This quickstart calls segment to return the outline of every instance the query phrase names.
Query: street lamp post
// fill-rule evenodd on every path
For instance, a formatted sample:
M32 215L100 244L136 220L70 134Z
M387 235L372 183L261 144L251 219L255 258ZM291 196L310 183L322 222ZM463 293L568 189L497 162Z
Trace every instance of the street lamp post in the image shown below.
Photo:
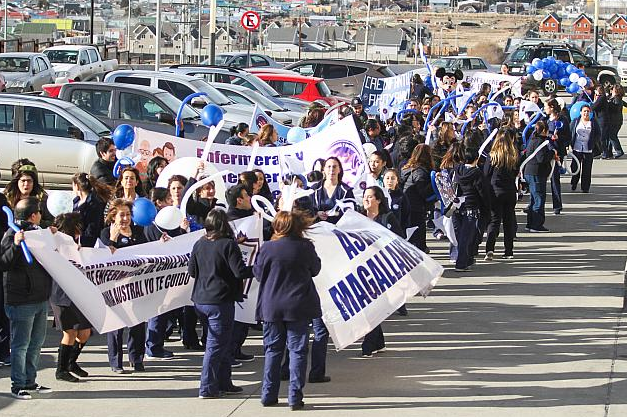
M126 45L129 52L130 54L131 50L131 45L130 47L131 39L131 0L128 0L128 7L127 28L127 40Z
M156 24L155 27L156 34L155 35L156 42L155 47L155 71L159 71L160 61L160 55L161 49L160 51L161 31L161 0L157 0ZM129 1L130 6L130 0Z
M595 14L594 19L594 59L598 61L598 48L599 28L598 24L599 16L599 0L595 0L594 11Z
M90 19L90 44L94 45L94 0L91 0Z
M368 40L369 34L370 18L371 0L368 0L367 5L367 6L366 27L364 45L364 60L368 61L367 60L368 52Z
M217 2L216 0L210 0L210 45L209 56L211 65L215 65L215 50L216 38Z

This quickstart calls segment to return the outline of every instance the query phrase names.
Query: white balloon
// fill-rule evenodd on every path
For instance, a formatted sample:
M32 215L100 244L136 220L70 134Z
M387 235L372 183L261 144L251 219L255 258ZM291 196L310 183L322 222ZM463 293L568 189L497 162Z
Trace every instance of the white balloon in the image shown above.
M536 70L533 74L533 78L537 81L538 81L542 80L543 76L543 70L539 69L540 70Z
M49 212L55 217L61 214L70 213L73 211L73 198L71 192L61 191L52 191L49 195L47 201L47 207Z
M588 84L588 79L584 77L579 77L579 79L577 81L578 85L583 88Z
M168 206L161 209L157 214L154 221L157 226L162 229L169 230L177 229L181 224L184 218L183 213L176 207L172 206Z
M569 79L572 83L578 83L578 81L580 78L579 74L575 73L571 73L573 74L570 74Z

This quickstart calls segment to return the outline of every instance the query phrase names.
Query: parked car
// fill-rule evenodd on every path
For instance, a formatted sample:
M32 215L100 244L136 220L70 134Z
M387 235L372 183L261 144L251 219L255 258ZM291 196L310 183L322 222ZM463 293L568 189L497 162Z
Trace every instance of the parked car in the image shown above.
M168 92L153 87L118 83L80 82L63 84L59 93L59 99L72 103L95 116L104 123L114 128L121 124L128 124L146 129L171 135L175 135L175 118L182 102ZM202 124L199 113L190 106L184 105L181 118L183 122L185 137L189 139L201 140L207 137L209 129ZM218 142L223 141L230 135L226 127L218 137Z
M77 81L82 81L95 75L112 71L118 68L118 61L115 59L107 60L103 60L97 48L89 45L60 45L46 48L43 52L51 62L56 73L56 82L58 83L70 80Z
M48 58L43 53L25 52L16 52L12 53L0 53L0 72L5 80L5 87L7 92L18 93L32 91L41 91L44 84L50 83L54 81L55 72Z
M476 56L448 56L435 59L430 63L434 69L442 67L449 71L454 71L458 69L462 70L464 74L480 71L485 72L496 72L494 67L487 62L484 58Z
M174 65L169 67L160 69L161 71L194 76L202 79L209 83L223 83L241 85L258 92L268 98L281 107L298 112L305 112L309 103L303 100L295 98L282 97L279 93L262 80L254 75L244 70L232 67L185 65Z
M241 122L249 123L252 117L253 107L237 104L203 80L196 77L189 76L158 71L147 71L119 70L107 74L104 81L138 85L151 86L169 92L178 99L182 101L191 94L202 92L206 94L206 96L196 98L190 103L194 107L201 108L210 103L220 106L224 112L225 125L229 127Z
M250 62L248 62L248 56L246 52L227 52L216 55L215 60L215 65L230 66L239 68L256 67L274 67L279 68L283 66L268 56L263 54L253 53L250 54ZM201 64L209 65L211 61L205 60Z
M255 91L243 86L232 84L218 83L215 85L218 90L237 103L243 104L249 106L257 106L267 114L282 124L289 126L296 125L304 113L290 111L279 106L267 98Z
M5 184L11 179L11 164L19 158L28 158L37 165L40 182L47 187L55 188L60 187L69 188L72 176L77 172L88 172L97 157L94 145L100 138L111 134L110 128L92 115L72 104L56 99L30 95L2 94L0 98L0 140L2 144L0 155L0 183Z
M279 93L286 96L290 96L302 99L309 102L318 101L325 103L332 106L340 102L348 102L347 99L332 95L331 91L322 78L314 77L307 77L299 74L273 73L260 73L256 75L266 82Z
M395 76L394 72L385 65L366 61L335 59L306 59L285 66L285 69L294 71L302 75L323 78L333 93L349 97L354 97L360 95L365 77L372 76L377 78Z
M600 83L606 87L616 83L620 83L620 77L616 68L601 65L593 59L585 55L583 51L565 42L549 42L537 44L523 43L516 48L508 57L504 62L509 66L510 74L515 75L526 75L527 68L535 58L543 59L549 56L553 56L558 60L565 62L569 62L575 65L583 64L586 75L590 78ZM523 90L536 89L542 89L546 95L551 94L558 90L558 83L552 79L548 79L537 81L530 77L526 77L522 85Z

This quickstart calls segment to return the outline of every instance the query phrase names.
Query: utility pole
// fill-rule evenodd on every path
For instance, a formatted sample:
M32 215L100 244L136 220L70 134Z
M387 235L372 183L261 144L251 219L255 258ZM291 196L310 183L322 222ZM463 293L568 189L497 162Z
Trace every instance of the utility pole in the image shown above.
M230 28L230 6L227 6L227 17L226 21L227 39L227 52L231 52L231 47Z
M131 39L131 0L128 0L128 8L127 29L127 39L126 46L129 53L130 55L131 49L131 45L130 47Z
M595 16L594 17L594 57L595 61L598 60L598 48L599 28L598 24L599 16L599 0L595 0L594 9Z
M156 23L155 27L156 31L156 35L155 37L156 41L155 50L155 71L159 71L161 48L160 50L161 32L161 0L157 0ZM129 0L129 5L131 1Z
M364 48L364 60L366 60L367 62L368 50L369 34L370 18L371 0L368 0L367 5L366 27L365 35Z
M94 43L94 0L91 0L90 19L90 44L93 45ZM8 0L4 0L7 1L8 3Z
M301 59L302 39L302 14L299 14L298 36L299 38L298 42L299 42L298 54L298 58L299 62Z
M420 41L421 43L421 36L419 36L419 4L420 0L416 0L416 19L415 30L416 38L414 50L414 65L418 64L419 46Z
M8 28L8 0L4 0L4 17L3 21L4 31L4 40L6 41L8 38L8 32L7 34Z
M210 0L210 39L209 56L211 65L215 65L215 58L216 38L217 4L217 0Z
M202 37L202 0L198 0L198 35L197 44L198 48L197 63L199 64L201 63L201 59Z

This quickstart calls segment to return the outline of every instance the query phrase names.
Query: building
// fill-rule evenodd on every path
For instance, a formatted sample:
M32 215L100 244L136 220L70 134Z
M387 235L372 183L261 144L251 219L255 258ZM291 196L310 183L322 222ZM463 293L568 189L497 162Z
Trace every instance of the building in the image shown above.
M574 40L589 39L593 37L594 27L593 20L585 14L583 13L576 18L572 24L572 33L569 38Z
M555 13L553 12L546 15L539 25L539 33L548 33L557 34L562 32L562 19Z
M368 32L368 55L369 59L378 60L383 60L389 57L407 56L409 52L409 40L407 31L401 28L370 28ZM365 39L366 29L360 29L355 36L354 42L358 52L365 50Z
M624 37L627 33L627 16L620 14L614 14L606 23L606 27L607 33L611 35L616 36Z

